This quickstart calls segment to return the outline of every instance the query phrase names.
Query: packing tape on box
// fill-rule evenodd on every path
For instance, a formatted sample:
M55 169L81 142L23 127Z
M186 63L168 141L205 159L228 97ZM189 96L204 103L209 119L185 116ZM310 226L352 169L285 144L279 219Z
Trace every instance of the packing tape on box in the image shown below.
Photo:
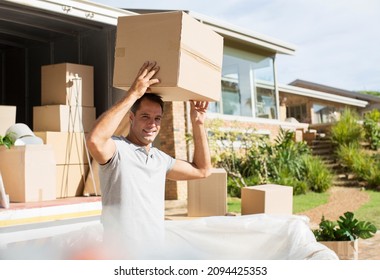
M181 43L181 51L184 51L185 53L206 65L214 69L219 72L221 72L221 66L215 62L210 61L210 60L185 44Z

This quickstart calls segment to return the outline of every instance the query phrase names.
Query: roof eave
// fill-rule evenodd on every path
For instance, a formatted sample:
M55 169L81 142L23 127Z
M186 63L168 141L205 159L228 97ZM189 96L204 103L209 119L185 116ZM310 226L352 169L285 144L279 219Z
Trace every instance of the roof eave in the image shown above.
M268 51L281 54L293 55L295 53L296 49L294 45L257 33L250 30L245 29L223 22L207 16L190 11L187 11L190 15L202 22L204 24L210 27L216 32L233 40L247 43L252 45L256 47L258 46Z
M38 0L40 1L32 0L28 1L20 0L5 0L5 1L34 8L71 16L89 20L99 22L110 25L117 26L117 17L122 16L135 15L136 13L129 11L117 8L88 1L80 0L73 0L69 1L65 0Z
M42 0L38 1L32 0L28 1L20 0L5 0L5 1L62 14L68 15L115 26L117 25L117 18L120 16L136 15L137 13L123 9L117 8L88 1L80 0L74 0L70 1L62 0ZM283 54L292 55L295 51L295 47L291 45L248 30L243 29L191 11L183 11L210 27L216 32L236 42L240 42L264 49L269 52Z
M366 101L350 98L332 94L319 91L311 90L294 86L286 85L279 85L279 91L281 92L299 95L302 96L314 98L329 101L343 104L348 105L364 108L368 105L368 102Z

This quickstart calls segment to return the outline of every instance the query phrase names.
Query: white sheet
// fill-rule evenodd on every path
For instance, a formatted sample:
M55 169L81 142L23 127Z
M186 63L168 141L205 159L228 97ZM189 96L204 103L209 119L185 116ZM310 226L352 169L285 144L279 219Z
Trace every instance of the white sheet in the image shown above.
M289 215L285 216L279 215L258 214L256 215L211 217L185 221L168 221L166 225L168 245L172 257L178 259L246 259L277 260L324 259L337 259L336 254L325 246L317 242L313 234L308 225L308 218L304 216Z
M150 246L142 249L143 254L139 254L138 259L150 259L173 260L177 259L188 260L231 260L235 259L246 260L325 260L329 259L334 260L338 259L335 253L322 244L317 242L308 224L309 219L305 216L256 214L258 215L232 216L218 216L185 220L165 221L166 237L165 246L154 249ZM129 254L124 254L128 251L123 249L121 244L115 244L115 248L102 246L102 224L95 224L72 232L56 236L42 243L44 247L36 248L36 244L41 244L41 242L34 242L32 247L25 246L24 250L14 251L0 252L0 258L8 257L12 258L57 259L128 259ZM25 251L30 253L25 255Z

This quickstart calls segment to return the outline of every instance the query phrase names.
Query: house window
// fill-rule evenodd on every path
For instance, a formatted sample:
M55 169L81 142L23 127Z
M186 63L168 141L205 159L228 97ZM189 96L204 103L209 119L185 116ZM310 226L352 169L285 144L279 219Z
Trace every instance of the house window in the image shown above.
M300 104L302 105L288 106L287 106L286 110L286 114L287 118L291 118L292 117L296 119L300 122L304 122L308 119L307 112L306 104Z
M336 121L339 119L340 111L342 111L332 106L330 106L319 104L314 104L313 107L313 115L314 113L313 119L313 123L331 123Z
M256 117L262 118L277 119L275 96L275 92L274 89L260 86L256 86L256 93L257 97L256 102Z
M210 104L210 111L212 112L230 115L277 119L276 91L275 90L274 75L273 58L250 53L237 50L226 47L224 52L222 72L222 101Z

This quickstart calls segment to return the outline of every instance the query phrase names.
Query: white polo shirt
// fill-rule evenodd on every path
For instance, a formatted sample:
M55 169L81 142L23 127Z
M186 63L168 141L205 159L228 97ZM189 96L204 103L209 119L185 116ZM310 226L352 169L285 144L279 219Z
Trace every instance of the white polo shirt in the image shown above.
M105 242L107 242L107 238L111 238L110 242L122 242L129 248L140 250L142 246L146 247L149 244L158 244L164 240L165 182L166 174L174 165L175 159L154 147L151 147L149 153L145 149L130 142L124 137L113 137L116 144L116 152L110 161L106 164L99 167L99 174L102 197L102 221L105 232Z

